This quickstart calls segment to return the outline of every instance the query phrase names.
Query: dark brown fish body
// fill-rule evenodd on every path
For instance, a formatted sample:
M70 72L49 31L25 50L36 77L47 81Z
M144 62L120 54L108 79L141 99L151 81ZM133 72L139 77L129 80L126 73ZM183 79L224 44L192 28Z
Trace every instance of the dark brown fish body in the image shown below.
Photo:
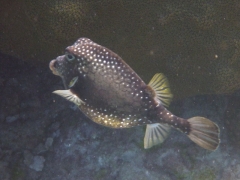
M112 72L106 73L102 76L101 71L107 71L109 70L98 69L99 71L93 73L88 77L78 79L78 83L71 89L72 92L82 99L86 103L79 107L87 116L95 122L100 124L106 126L113 128L127 128L136 126L162 122L163 123L168 123L178 128L176 119L177 117L173 115L162 105L157 103L154 99L154 94L153 90L142 81L128 66L125 65L124 72L130 76L121 80L121 78L116 79L118 76L114 79ZM118 73L122 76L123 73L119 71L115 72ZM117 64L122 66L121 61ZM183 129L187 132L189 130ZM90 66L89 69L93 69ZM109 71L113 71L110 68ZM182 123L185 123L184 119Z
M54 74L61 76L65 86L68 90L55 92L58 94L77 104L82 112L86 114L90 119L99 124L113 128L128 128L141 125L162 124L167 124L163 128L151 130L153 134L157 131L167 131L169 125L178 129L190 136L192 129L190 121L177 117L167 110L163 105L167 105L170 101L171 96L168 85L167 87L165 77L162 77L158 74L147 86L143 81L119 56L110 50L93 42L86 38L80 38L74 45L66 48L66 55L57 57L59 58L50 62L50 68ZM216 149L219 142L218 135L219 131L217 126L209 120L207 122L213 132L214 130L214 143L213 147L203 147L212 150ZM156 137L150 133L154 142L158 137ZM146 144L146 148L156 144L156 141L147 146ZM163 139L157 141L162 141L165 137L161 138ZM195 142L199 144L201 147L201 143Z

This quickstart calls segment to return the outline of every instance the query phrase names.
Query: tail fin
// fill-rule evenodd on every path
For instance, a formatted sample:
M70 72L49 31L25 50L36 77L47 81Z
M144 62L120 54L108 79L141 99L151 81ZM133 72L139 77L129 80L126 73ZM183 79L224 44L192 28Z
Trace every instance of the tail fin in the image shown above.
M194 117L187 120L190 124L190 129L191 129L188 135L189 138L194 142L203 148L209 150L213 151L217 149L219 145L220 141L219 137L220 131L218 125L208 119L201 117Z

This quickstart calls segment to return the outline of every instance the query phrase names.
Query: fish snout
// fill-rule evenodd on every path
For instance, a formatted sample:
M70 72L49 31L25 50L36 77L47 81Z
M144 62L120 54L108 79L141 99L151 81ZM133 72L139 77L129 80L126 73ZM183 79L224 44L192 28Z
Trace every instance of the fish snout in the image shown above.
M55 67L56 60L55 59L51 61L50 60L49 67L50 69L54 75L60 76L60 75L57 71Z

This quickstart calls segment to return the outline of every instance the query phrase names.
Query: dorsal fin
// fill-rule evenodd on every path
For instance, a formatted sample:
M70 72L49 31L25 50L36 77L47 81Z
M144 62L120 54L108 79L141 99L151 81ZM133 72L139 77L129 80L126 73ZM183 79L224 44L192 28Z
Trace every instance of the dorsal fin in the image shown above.
M170 90L168 81L166 77L161 73L156 73L151 80L148 85L153 89L156 95L157 99L161 101L161 102L165 107L169 106L170 103L172 99L173 95L172 95Z

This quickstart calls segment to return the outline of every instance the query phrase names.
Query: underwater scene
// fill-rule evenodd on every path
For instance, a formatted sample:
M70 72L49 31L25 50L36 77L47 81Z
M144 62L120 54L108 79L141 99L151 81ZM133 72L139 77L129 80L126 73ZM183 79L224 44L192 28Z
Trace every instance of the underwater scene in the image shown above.
M129 1L125 0L59 0L45 1L24 0L12 1L2 0L0 8L0 180L176 180L240 180L240 17L240 2L236 0L174 0L170 1L158 0Z

